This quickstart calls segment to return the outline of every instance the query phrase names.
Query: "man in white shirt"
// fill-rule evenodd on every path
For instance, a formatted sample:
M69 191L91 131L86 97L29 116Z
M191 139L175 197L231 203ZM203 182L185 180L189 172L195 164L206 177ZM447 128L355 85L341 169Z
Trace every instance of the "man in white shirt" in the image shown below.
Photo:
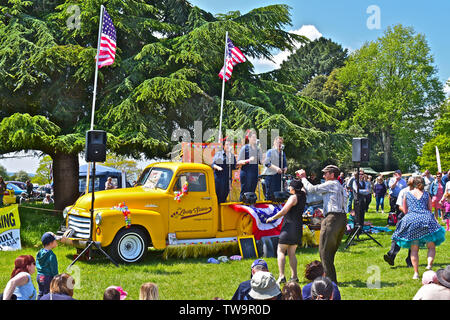
M323 211L325 218L321 224L319 248L320 257L326 274L333 282L337 284L336 272L334 264L334 258L345 232L347 221L346 209L347 199L347 194L344 188L337 179L340 173L339 167L332 165L328 165L323 170L325 182L317 185L313 185L306 179L306 173L303 169L296 171L297 177L301 179L304 187L307 193L315 193L323 196Z

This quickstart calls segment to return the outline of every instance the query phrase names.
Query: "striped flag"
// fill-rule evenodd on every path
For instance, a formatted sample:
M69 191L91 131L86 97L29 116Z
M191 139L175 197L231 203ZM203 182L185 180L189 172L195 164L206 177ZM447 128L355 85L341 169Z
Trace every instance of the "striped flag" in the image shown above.
M229 38L227 38L227 44L226 53L225 66L221 69L219 73L219 77L224 80L224 70L226 70L225 73L225 81L228 81L231 77L233 70L234 66L239 63L245 62L246 60L245 56L243 54L239 48L235 46Z
M104 10L103 21L102 25L100 47L98 60L97 64L99 68L113 64L115 58L116 46L116 32L111 18L105 8Z
M270 223L266 223L266 220L276 214L282 209L282 205L262 204L249 205L233 204L228 206L237 212L244 213L248 213L251 217L253 222L252 227L252 233L256 240L260 240L264 236L268 236L279 235L282 227L284 216Z

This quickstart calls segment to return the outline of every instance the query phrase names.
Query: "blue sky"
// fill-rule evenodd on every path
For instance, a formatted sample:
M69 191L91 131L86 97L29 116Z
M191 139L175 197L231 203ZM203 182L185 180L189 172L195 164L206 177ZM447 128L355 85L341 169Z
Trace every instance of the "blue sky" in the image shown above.
M375 40L383 34L387 27L399 24L413 27L416 32L424 34L435 60L434 62L438 69L438 76L443 83L450 78L450 39L449 35L450 27L450 1L446 0L429 1L405 0L386 1L382 0L343 0L339 1L333 0L312 1L308 0L284 0L279 1L267 0L229 0L225 1L213 0L189 0L192 4L214 14L238 10L243 14L255 8L276 4L285 4L291 7L292 26L287 26L286 31L299 30L303 26L313 26L321 35L334 41L351 50L359 49L365 42ZM379 10L380 29L373 28L369 29L366 21L373 22L374 10L367 13L367 9L373 5L377 6ZM254 61L256 71L267 71L268 66L263 66Z
M361 47L365 42L375 40L383 34L387 27L399 24L413 27L417 33L424 34L434 57L434 63L438 70L438 77L444 84L450 77L450 18L450 0L421 1L415 0L408 1L404 0L368 0L324 0L318 1L306 0L225 0L188 0L194 5L214 14L238 10L243 14L255 8L276 4L288 4L291 8L292 26L287 26L286 30L300 33L313 38L323 36L331 39L352 51ZM8 171L14 172L22 169L28 172L35 172L38 165L39 158L16 158L0 160L0 164L6 167ZM263 72L275 68L288 54L275 52L275 64L268 61L252 61L256 72ZM379 7L380 29L369 29L366 22L374 15L373 11L367 14L367 9L373 5ZM450 95L450 87L445 88ZM81 165L84 160L80 158Z

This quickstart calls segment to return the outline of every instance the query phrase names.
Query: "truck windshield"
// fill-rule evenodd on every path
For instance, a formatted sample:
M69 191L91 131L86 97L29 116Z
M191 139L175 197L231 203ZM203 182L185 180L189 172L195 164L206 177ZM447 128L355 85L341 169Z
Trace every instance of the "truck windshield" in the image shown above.
M164 168L155 167L151 167L144 170L140 177L138 183L137 181L136 186L142 186L146 188L154 189L158 188L166 190L172 178L173 174L172 170Z

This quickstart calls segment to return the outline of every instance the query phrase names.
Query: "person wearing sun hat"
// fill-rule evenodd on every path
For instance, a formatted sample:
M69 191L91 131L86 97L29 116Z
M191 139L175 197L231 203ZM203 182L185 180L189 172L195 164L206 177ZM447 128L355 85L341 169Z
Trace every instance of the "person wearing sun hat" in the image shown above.
M249 295L252 299L257 300L277 300L281 298L281 291L276 281L274 276L269 272L260 271L256 273L251 280L251 289Z
M251 266L251 270L250 279L242 282L239 285L231 300L250 300L252 299L248 295L251 289L251 280L255 273L263 271L268 271L268 266L266 261L262 259L257 259L255 260L254 260Z
M450 300L450 264L444 269L440 269L436 271L435 277L433 282L424 285L418 290L416 294L413 298L413 300Z

